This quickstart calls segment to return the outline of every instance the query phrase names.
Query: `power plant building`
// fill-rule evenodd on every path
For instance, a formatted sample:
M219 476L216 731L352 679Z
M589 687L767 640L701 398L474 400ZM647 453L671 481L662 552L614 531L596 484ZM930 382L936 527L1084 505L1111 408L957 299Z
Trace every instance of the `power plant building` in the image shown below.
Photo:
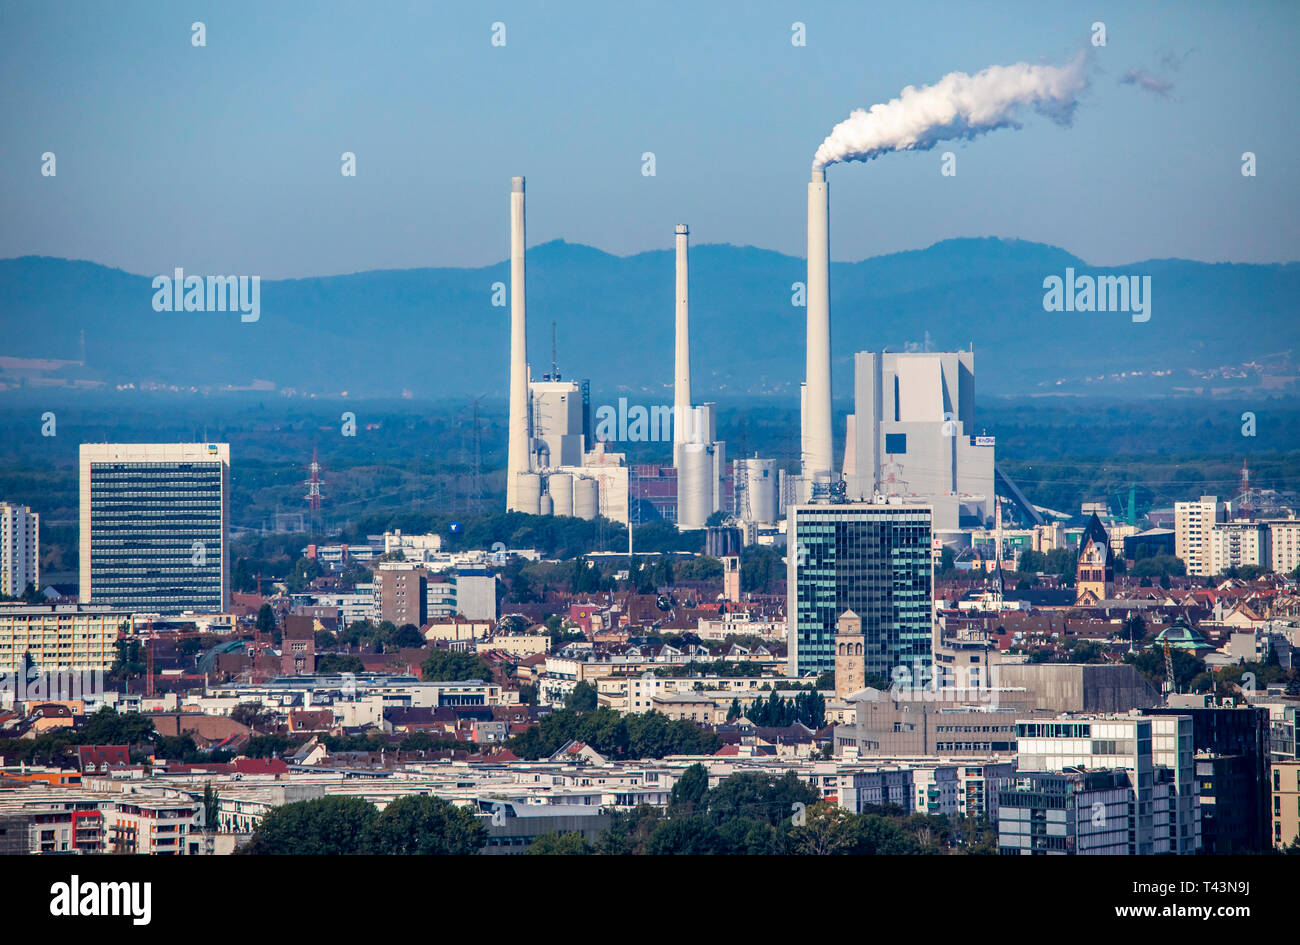
M855 355L854 412L848 419L844 471L847 498L868 501L877 495L921 502L933 506L935 531L952 531L964 526L987 524L994 514L994 438L974 432L974 372L972 352L939 353L919 352L860 352Z
M527 350L525 239L526 225L524 177L512 177L510 239L510 290L511 312L506 510L535 515L570 515L593 520L599 515L625 524L628 520L628 473L621 454L605 452L604 443L591 444L589 392L585 382L562 380L557 372L543 376L541 381L531 381Z

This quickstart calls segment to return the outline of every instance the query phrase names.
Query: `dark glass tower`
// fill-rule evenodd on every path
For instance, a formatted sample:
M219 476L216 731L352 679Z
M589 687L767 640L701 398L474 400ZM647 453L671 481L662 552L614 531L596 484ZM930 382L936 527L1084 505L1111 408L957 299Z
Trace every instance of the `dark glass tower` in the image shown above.
M880 676L889 681L894 668L903 664L915 675L918 665L929 668L931 654L932 592L931 512L929 507L856 503L829 503L790 507L787 537L788 587L787 622L791 673L795 675L819 674L834 669L834 639L838 617L849 609L861 617L865 640L865 676Z

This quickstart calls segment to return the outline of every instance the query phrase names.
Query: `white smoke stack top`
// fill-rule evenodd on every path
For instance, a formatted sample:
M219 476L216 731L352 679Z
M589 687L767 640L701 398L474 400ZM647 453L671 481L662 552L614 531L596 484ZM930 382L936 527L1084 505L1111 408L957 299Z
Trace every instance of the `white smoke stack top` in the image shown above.
M507 511L519 509L519 474L531 470L528 395L528 379L526 327L525 252L525 178L515 176L512 180L511 205L511 242L510 261L511 335L508 450L507 463Z
M1086 53L1080 53L1065 66L1058 67L1020 63L1008 66L991 66L973 76L960 72L949 73L933 86L905 87L898 97L886 103L873 105L869 110L855 109L848 118L837 125L817 150L813 163L814 170L843 161L866 161L889 151L926 150L945 140L965 138L1003 127L1016 126L1015 114L1021 107L1030 106L1065 125L1071 121L1079 92L1087 87Z
M806 310L807 324L806 351L806 378L803 398L802 473L806 485L818 476L831 474L833 445L832 435L829 282L829 214L828 187L823 169L815 168L808 188L808 216Z
M693 424L691 414L691 385L689 331L689 290L688 245L689 227L684 224L677 224L675 239L676 276L675 285L675 350L674 375L674 466L680 466L680 446L690 439L690 429Z

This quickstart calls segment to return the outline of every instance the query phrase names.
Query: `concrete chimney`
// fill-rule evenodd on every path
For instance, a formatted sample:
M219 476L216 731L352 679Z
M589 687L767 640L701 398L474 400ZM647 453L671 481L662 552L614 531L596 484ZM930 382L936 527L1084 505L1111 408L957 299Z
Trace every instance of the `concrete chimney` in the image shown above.
M526 329L525 254L525 178L515 176L512 180L511 205L510 289L511 307L511 330L506 511L519 510L519 474L530 471L530 423Z
M688 225L678 223L676 227L675 244L676 269L675 306L674 419L674 466L680 466L681 445L691 439L691 389L689 325Z
M804 398L802 444L802 472L806 490L816 478L831 476L833 447L832 435L829 282L829 218L828 187L823 169L813 169L808 191L806 376Z

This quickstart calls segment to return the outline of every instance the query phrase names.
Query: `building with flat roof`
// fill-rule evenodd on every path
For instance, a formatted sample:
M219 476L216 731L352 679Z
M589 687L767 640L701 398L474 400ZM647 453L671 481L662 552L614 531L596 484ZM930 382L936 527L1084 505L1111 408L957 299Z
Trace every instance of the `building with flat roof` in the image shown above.
M844 471L848 498L870 500L876 494L913 497L932 506L935 530L946 531L969 525L985 525L993 516L994 486L994 437L977 434L974 418L974 382L973 351L954 352L857 352L854 358L854 413L848 418Z
M1061 772L1031 772L1013 778L998 790L998 853L1002 855L1125 855L1130 853L1130 836L1137 832L1132 810L1130 773L1121 769L1086 771L1068 769Z
M1174 533L1175 555L1185 563L1189 576L1208 576L1212 574L1210 536L1216 524L1226 519L1228 507L1215 496L1202 496L1197 502L1176 502L1174 509Z
M0 593L11 597L22 595L29 584L40 590L39 515L32 512L29 507L0 501Z
M130 630L133 616L127 611L105 606L67 604L53 605L0 605L0 673L12 673L22 668L26 656L41 672L75 670L109 670L116 656L116 644L120 634Z
M1209 574L1218 574L1247 565L1268 567L1270 563L1268 543L1270 531L1264 522L1234 521L1216 523L1209 533Z
M1290 846L1300 840L1300 761L1273 762L1271 773L1271 838L1274 847L1279 848Z
M1050 720L1024 720L1016 722L1018 769L1020 773L1039 772L1061 773L1073 768L1084 771L1122 769L1128 772L1134 814L1128 829L1128 853L1140 855L1165 853L1192 854L1201 850L1200 811L1195 785L1192 719L1187 715L1143 716L1133 715L1069 715Z
M185 611L221 614L229 609L229 572L227 543L229 504L229 445L224 443L176 444L82 444L80 448L80 598L83 603L105 604L143 613L176 614Z
M1279 574L1290 574L1300 567L1300 520L1292 518L1284 520L1267 522L1268 532L1269 568Z
M875 503L825 503L793 506L788 509L787 546L787 614L790 675L815 675L835 669L835 641L839 618L848 610L860 618L864 641L863 668L866 678L879 677L889 681L896 667L931 661L933 564L931 544L931 509L927 506Z
M1242 707L1188 708L1143 708L1143 714L1154 716L1185 716L1191 718L1196 770L1196 788L1201 809L1203 849L1208 854L1264 853L1270 848L1268 803L1270 715L1267 709Z

